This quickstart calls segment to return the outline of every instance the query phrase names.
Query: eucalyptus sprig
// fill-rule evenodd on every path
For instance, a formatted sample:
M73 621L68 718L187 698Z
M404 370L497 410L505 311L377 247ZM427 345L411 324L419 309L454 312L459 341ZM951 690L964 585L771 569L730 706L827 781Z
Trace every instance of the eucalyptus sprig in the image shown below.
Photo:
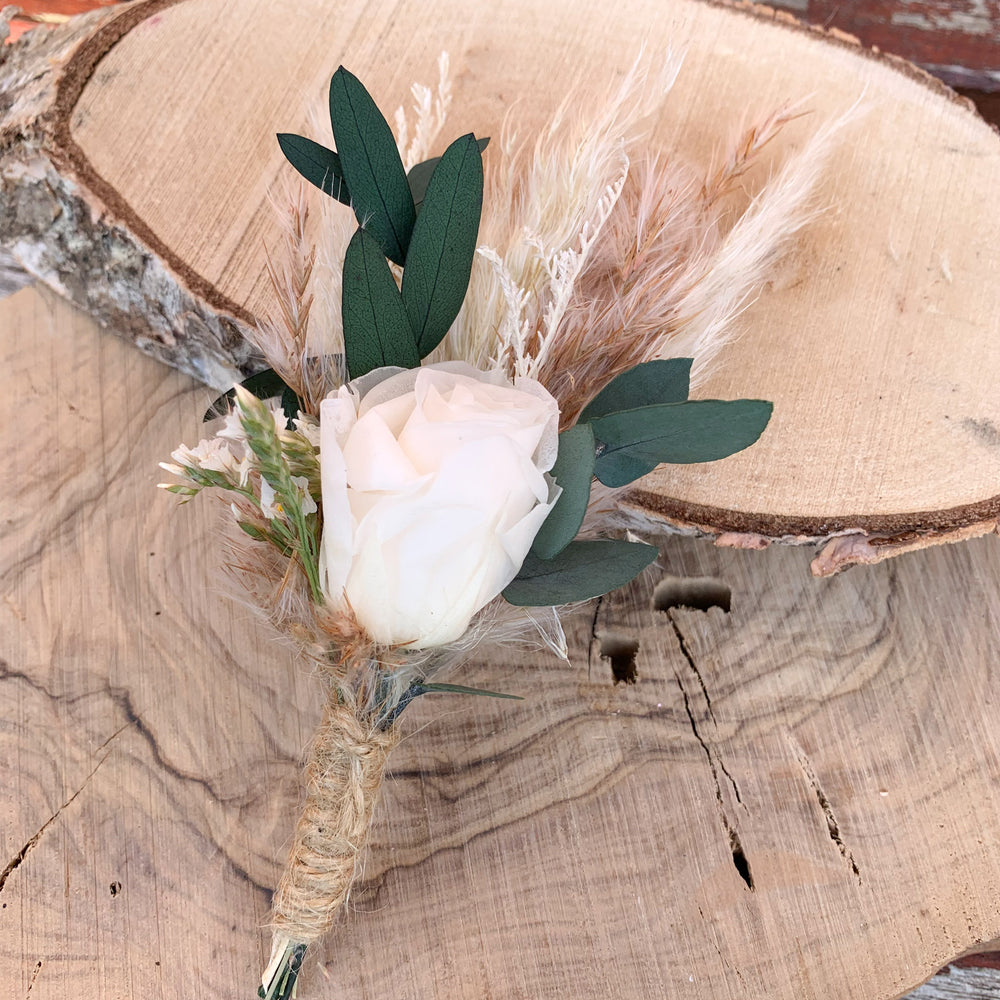
M747 448L758 439L770 420L772 403L760 400L689 400L691 358L655 360L637 366L613 379L583 410L575 425L560 434L558 456L551 474L563 491L535 538L532 549L513 582L502 592L510 604L526 606L558 605L601 595L628 583L656 558L657 548L641 543L611 540L575 541L587 510L593 478L610 487L625 487L663 463L684 464L719 460Z
M284 133L277 136L285 157L307 180L354 210L359 226L348 247L343 266L342 310L347 370L354 379L376 368L391 366L412 368L438 346L457 316L468 288L481 215L483 192L482 153L489 141L467 134L452 142L442 156L420 163L406 173L389 125L358 78L340 66L330 82L329 102L336 152L303 137ZM402 267L402 281L398 286L389 261Z

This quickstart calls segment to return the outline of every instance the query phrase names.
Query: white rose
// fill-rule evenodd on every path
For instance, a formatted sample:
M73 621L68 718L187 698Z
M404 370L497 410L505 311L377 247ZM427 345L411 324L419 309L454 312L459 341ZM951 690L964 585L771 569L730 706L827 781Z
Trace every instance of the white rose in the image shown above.
M319 568L327 596L334 606L348 605L365 630L379 643L419 648L445 644L463 635L473 615L502 591L515 576L560 491L545 474L553 466L558 448L558 404L536 380L520 378L512 385L501 372L483 373L460 361L412 369L379 369L341 388L321 403L320 451L324 524Z

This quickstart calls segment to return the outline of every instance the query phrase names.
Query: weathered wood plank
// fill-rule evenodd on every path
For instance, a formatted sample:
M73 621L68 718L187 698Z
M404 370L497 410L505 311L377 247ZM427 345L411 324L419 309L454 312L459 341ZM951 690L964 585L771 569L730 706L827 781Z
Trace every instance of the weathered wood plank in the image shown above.
M1000 9L994 0L853 0L843 3L832 0L777 0L769 5L790 12L808 22L844 32L859 39L863 45L894 54L917 64L953 86L989 92L1000 90Z
M995 968L980 968L951 965L907 996L906 1000L990 1000L1000 994L1000 976Z

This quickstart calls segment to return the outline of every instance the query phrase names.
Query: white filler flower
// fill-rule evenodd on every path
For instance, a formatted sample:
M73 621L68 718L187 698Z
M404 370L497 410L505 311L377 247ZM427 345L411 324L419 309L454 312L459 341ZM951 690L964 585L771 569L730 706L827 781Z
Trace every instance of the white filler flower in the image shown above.
M502 372L483 373L460 361L409 369L381 368L341 388L321 403L321 463L324 524L319 570L330 602L338 608L347 603L361 625L379 643L419 648L442 645L460 638L474 614L499 594L516 575L536 534L560 492L545 473L552 468L558 450L558 405L536 380L521 377L512 385Z

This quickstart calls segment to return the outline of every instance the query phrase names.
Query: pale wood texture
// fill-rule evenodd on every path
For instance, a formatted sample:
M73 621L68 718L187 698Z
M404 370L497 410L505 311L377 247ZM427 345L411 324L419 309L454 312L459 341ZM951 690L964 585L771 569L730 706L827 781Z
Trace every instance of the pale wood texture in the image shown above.
M193 350L198 371L211 381L253 362L245 355L227 361L228 338L269 305L263 248L276 242L276 222L267 194L288 172L272 136L276 129L306 129L309 105L321 104L331 70L343 59L368 82L384 108L405 102L412 80L434 81L436 51L448 47L456 77L451 126L495 134L512 102L523 132L545 119L574 83L605 91L645 42L651 54L668 45L688 51L683 71L654 133L663 150L706 158L748 113L805 96L813 113L790 128L766 168L865 93L869 114L846 132L820 196L830 205L766 291L744 314L740 336L724 353L702 395L760 396L776 401L773 424L757 447L719 463L663 470L646 479L634 502L678 527L717 534L723 543L745 545L849 535L833 543L812 568L820 573L927 544L994 531L1000 509L1000 406L992 375L1000 364L999 214L987 194L1000 188L1000 139L966 104L914 68L767 15L681 0L624 0L609 14L596 0L508 0L499 7L436 0L432 12L417 2L301 2L275 17L267 0L154 0L93 19L104 28L72 35L51 69L7 115L8 177L25 177L22 152L59 189L52 211L68 197L78 212L97 202L96 228L85 227L89 272L108 262L106 226L113 220L118 258L157 279L117 304L100 280L67 282L68 257L50 253L45 218L14 247L29 267L132 337L149 312L161 326L143 345L179 363ZM156 307L156 295L183 300L178 309ZM38 102L56 111L37 126ZM27 146L13 140L18 127L28 135Z
M996 538L934 549L820 582L807 577L802 549L740 552L676 537L664 544L661 567L628 591L583 608L569 620L570 663L539 653L481 657L455 680L521 694L523 703L427 698L410 709L379 808L362 890L307 972L306 997L680 999L692 1000L889 1000L911 988L954 955L1000 936L1000 738L995 724L1000 566ZM181 439L193 444L208 391L133 351L55 298L28 288L0 303L4 453L9 467L0 578L0 996L34 999L248 997L267 945L264 921L298 803L298 758L319 713L319 688L305 667L224 594L212 503L182 507L155 491L156 465ZM710 577L731 590L731 612L654 608L655 583L665 575ZM636 685L614 684L604 650L638 641Z

